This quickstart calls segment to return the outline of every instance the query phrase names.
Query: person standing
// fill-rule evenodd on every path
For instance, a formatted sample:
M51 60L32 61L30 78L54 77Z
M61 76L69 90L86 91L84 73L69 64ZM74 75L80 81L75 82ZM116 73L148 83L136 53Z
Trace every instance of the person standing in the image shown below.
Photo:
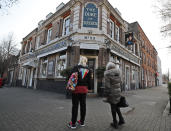
M81 55L79 64L72 69L71 73L78 72L78 77L77 86L76 86L74 91L72 91L72 115L71 122L69 122L68 127L70 127L72 129L76 129L76 125L85 126L84 121L85 121L86 111L86 96L88 92L91 88L91 82L90 84L91 75L90 70L87 66L87 58ZM81 120L77 121L78 109L80 103L80 119Z
M120 109L117 105L117 103L121 102L120 101L121 95L121 89L120 82L121 84L120 70L117 65L116 65L112 62L108 62L107 66L106 67L106 71L104 72L105 84L105 89L108 93L107 99L106 101L110 104L111 108L112 118L113 116L113 123L112 121L111 126L115 128L116 130L118 127L118 125L121 125L125 123L124 119L121 113ZM117 113L119 118L119 123L116 118L116 113Z

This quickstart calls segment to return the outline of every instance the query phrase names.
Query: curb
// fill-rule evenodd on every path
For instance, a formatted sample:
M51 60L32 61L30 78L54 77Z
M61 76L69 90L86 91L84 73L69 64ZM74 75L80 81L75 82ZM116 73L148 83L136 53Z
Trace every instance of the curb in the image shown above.
M169 102L170 102L169 100L166 106L164 111L163 112L163 116L165 116L170 115L169 110L170 105Z
M136 107L127 107L125 108L121 108L121 112L126 115L136 109L134 108Z

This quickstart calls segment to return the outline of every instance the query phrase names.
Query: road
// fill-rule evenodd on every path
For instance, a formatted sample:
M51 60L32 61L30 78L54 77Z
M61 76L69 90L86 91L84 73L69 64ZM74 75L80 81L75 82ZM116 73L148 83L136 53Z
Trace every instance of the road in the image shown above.
M67 131L71 130L65 125L70 121L71 117L71 99L66 99L64 95L53 92L49 92L40 90L35 90L23 88L9 87L0 88L0 131ZM126 123L125 125L119 127L118 131L171 131L171 115L163 115L163 112L167 104L168 100L167 88L164 86L159 87L155 87L141 90L128 91L123 93L126 97L130 106L129 108L122 109ZM79 127L75 130L86 131L112 131L114 130L110 125L112 118L109 104L103 103L102 98L98 97L87 97L87 113L86 118L85 127Z

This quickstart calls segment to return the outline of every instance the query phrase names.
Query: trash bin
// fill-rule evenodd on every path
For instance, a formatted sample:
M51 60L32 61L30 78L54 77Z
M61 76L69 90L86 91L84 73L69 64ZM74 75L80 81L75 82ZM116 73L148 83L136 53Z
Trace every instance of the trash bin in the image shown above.
M100 97L104 97L104 91L105 87L101 86L101 88L100 86L98 92Z

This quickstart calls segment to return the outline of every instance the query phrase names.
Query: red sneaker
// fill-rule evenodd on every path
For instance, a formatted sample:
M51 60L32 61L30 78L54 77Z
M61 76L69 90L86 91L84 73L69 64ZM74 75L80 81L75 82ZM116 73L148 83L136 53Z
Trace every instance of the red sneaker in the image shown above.
M68 127L72 129L76 129L76 124L72 124L72 122L69 122Z
M77 124L83 127L85 126L84 122L81 122L80 120L76 122L78 123Z

